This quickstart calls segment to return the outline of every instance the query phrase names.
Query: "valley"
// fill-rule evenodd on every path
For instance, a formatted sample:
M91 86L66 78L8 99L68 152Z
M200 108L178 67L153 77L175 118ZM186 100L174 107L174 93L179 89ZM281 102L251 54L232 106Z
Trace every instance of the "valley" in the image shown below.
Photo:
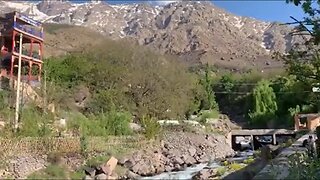
M298 22L299 26L284 24L287 22L269 22L233 14L208 1L176 1L159 7L148 2L123 4L100 1L77 2L64 0L22 1L0 1L1 63L0 69L0 143L0 178L45 179L222 179L252 179L263 169L274 162L285 150L295 149L297 144L302 152L309 152L311 147L300 139L315 134L320 138L319 95L314 89L319 85L320 67L317 42L319 38L316 21ZM302 168L311 171L308 164L319 163L303 157L306 165ZM302 176L291 171L286 176ZM300 169L291 164L286 169ZM297 161L286 157L286 162ZM313 23L314 29L307 28ZM316 138L315 144L320 144Z

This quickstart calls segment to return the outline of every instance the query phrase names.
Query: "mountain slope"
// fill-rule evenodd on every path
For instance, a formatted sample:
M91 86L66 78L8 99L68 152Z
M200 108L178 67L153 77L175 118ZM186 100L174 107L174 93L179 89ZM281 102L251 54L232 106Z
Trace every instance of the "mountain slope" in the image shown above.
M257 68L276 67L281 66L281 63L271 60L270 55L275 51L279 51L282 53L288 52L294 44L303 42L302 38L297 36L293 38L290 34L294 28L276 23L259 21L252 18L236 16L223 10L208 2L180 2L172 3L162 7L155 7L148 4L116 5L110 5L104 2L94 2L79 4L72 3L68 1L58 1L46 0L40 2L0 1L0 11L4 12L16 9L27 14L40 21L61 24L79 25L101 33L113 39L129 38L133 39L141 45L147 46L164 53L170 53L180 55L185 61L189 61L193 63L208 62L222 67L231 68Z

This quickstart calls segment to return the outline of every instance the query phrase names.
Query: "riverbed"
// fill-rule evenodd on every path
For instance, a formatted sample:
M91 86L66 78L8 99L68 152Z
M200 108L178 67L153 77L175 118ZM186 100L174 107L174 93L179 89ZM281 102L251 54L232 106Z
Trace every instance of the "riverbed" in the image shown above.
M214 169L223 167L222 163L220 162L210 162L208 163L203 163L191 166L192 167L188 167L183 170L174 172L166 172L156 175L148 177L143 177L139 179L141 180L159 180L172 179L176 179L191 180L193 176L197 174L199 172L204 169ZM235 157L231 158L228 158L227 160L232 162L242 162L246 159L253 155L254 152L252 151L247 151L243 152L237 152ZM229 173L227 171L224 175L224 176Z

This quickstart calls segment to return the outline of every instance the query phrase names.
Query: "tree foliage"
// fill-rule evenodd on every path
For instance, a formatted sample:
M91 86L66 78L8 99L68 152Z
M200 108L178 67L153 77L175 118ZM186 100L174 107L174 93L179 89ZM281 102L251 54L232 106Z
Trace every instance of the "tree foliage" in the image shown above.
M253 98L253 103L251 111L249 114L252 123L259 124L263 124L268 122L266 121L269 121L274 120L276 112L278 109L276 102L276 96L273 90L270 86L270 82L266 80L261 80L254 89L252 94Z
M113 104L117 110L125 110L130 112L139 117L146 115L159 118L170 118L183 117L190 107L193 102L197 87L197 77L188 72L186 67L177 61L174 57L161 55L154 53L150 50L120 42L107 41L80 54L73 54L57 59L50 59L46 65L46 69L49 81L54 83L58 86L70 93L72 89L79 85L83 85L89 88L92 97L90 101L86 106L86 111L93 113L100 113L109 111ZM213 96L209 93L211 100Z

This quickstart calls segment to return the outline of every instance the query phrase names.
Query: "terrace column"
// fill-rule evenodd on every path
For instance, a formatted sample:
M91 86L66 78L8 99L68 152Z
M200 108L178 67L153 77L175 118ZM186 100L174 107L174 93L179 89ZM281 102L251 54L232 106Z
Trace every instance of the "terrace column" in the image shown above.
M272 141L273 145L276 145L277 141L276 140L276 134L273 134L272 137Z
M32 65L33 65L32 61L29 61L29 65L28 78L28 82L30 82L32 74Z

